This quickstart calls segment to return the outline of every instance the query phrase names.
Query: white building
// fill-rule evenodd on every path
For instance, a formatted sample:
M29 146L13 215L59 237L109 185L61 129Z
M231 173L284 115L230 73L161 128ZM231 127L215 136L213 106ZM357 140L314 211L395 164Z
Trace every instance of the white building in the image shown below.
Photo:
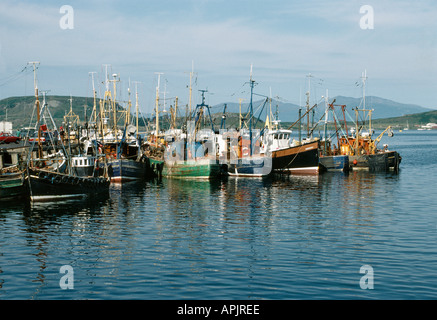
M0 123L0 132L3 132L12 134L12 122L2 121Z

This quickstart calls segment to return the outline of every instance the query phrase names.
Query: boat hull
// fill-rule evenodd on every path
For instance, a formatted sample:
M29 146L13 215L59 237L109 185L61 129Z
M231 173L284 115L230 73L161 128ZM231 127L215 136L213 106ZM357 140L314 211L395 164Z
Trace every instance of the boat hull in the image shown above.
M227 165L227 172L229 176L250 177L264 177L269 175L272 171L272 161L271 157L261 157L259 158L248 158L238 159L237 163L233 164L232 163Z
M200 179L208 179L220 176L222 172L220 164L216 160L206 159L199 159L195 160L168 161L164 163L162 170L162 174L164 177L175 178Z
M290 147L285 149L272 151L272 168L274 172L297 174L319 174L319 141L313 142L297 146Z
M110 180L102 177L79 177L41 170L29 170L28 180L29 178L30 195L31 201L49 201L65 199L82 198L94 194L104 193L109 191Z
M353 155L349 156L349 161L353 170L367 170L373 172L395 171L396 173L399 169L399 166L401 162L401 158L398 152L394 151L389 151L387 152L383 152L372 155L359 155L357 156Z
M320 156L319 161L323 171L339 171L348 172L350 169L349 157L344 155L337 155L333 156Z
M146 160L148 173L148 177L153 178L158 177L162 177L163 173L164 165L164 161L159 159L151 158L147 157Z
M147 166L145 162L138 161L125 159L116 159L108 162L108 167L109 175L111 179L111 182L119 183L124 182L140 180L146 178L147 170Z
M22 173L9 173L0 175L0 200L8 200L17 198L25 196L26 190L24 182L24 178Z

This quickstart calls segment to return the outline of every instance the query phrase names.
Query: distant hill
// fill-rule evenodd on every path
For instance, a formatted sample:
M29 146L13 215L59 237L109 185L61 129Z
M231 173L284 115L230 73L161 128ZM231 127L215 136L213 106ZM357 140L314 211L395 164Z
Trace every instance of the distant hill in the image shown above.
M395 128L400 129L406 128L408 124L409 129L416 129L420 126L429 123L437 123L437 110L434 110L426 112L420 113L407 115L399 117L380 119L374 121L374 125L381 128L386 127L389 125Z
M382 98L373 96L367 96L366 99L366 109L375 109L372 113L372 118L375 119L387 118L394 117L398 117L410 114L421 113L431 111L431 109L416 105L412 104L405 104ZM362 98L353 98L341 96L337 96L335 104L346 105L348 106L349 110L358 106L362 108Z
M6 120L6 108L7 110L7 120L13 123L14 130L22 127L35 126L37 117L35 107L35 96L25 96L23 97L12 97L0 100L0 120ZM63 120L63 118L70 110L70 96L46 96L46 102L48 103L51 115L59 126ZM84 97L72 97L72 109L75 114L79 116L82 121L85 116L85 105L89 116L93 107L93 99ZM41 107L43 98L39 97ZM32 115L34 116L31 124Z
M6 111L7 113L7 121L13 122L13 129L16 130L23 127L35 126L37 119L35 107L35 96L24 96L22 97L12 97L0 100L0 121L6 120ZM56 124L60 126L64 120L64 116L70 112L70 96L46 96L46 101L49 107L50 112ZM92 97L81 97L73 96L72 99L71 108L73 113L78 116L80 122L84 122L86 118L89 121L93 107L94 102ZM41 108L43 103L43 98L39 97ZM117 104L117 108L120 109L120 105Z

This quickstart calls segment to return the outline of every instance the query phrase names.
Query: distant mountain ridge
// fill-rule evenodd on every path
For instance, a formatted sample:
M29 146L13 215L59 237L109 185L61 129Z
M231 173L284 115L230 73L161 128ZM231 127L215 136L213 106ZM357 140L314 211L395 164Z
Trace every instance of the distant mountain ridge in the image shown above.
M432 109L426 108L418 105L401 103L386 99L374 96L368 96L365 100L365 105L366 109L373 109L372 118L375 119L398 117L405 115L432 111ZM289 122L297 120L299 107L298 105L291 103L287 103L272 99L271 107L273 115L278 110L279 119L284 122ZM335 99L335 105L346 105L347 109L349 112L356 107L363 108L362 98L356 98L341 96L337 96L329 99L329 104ZM226 103L227 107L227 112L239 113L239 103ZM260 100L253 103L254 113L256 117L264 102L263 100ZM213 112L222 112L225 103L224 103L213 106ZM323 101L317 108L317 114L323 114L325 106ZM242 113L246 113L249 105L247 102L241 105ZM270 103L267 103L264 108L264 115L266 110L270 110ZM314 105L314 103L310 103L310 107ZM265 121L265 116L261 117Z

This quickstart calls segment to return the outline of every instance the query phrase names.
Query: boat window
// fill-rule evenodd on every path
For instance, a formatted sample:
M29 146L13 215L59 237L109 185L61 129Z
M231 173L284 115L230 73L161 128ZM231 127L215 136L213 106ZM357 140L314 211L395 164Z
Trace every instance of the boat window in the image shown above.
M80 164L81 166L83 162L81 161L83 160L80 160Z
M274 134L274 139L278 139L278 134Z

